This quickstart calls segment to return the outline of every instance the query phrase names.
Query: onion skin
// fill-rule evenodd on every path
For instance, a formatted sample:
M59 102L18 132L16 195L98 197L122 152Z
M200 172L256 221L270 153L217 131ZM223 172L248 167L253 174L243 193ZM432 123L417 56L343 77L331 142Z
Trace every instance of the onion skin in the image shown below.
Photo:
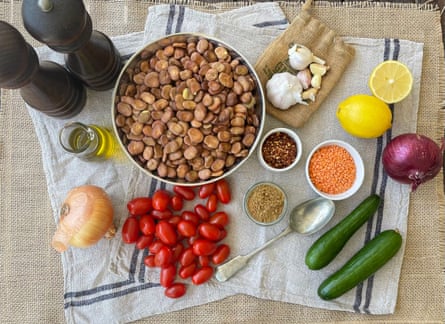
M411 133L406 133L395 137L389 142L383 151L382 158L382 163L385 171L391 178L400 183L411 185L411 190L415 191L420 184L432 179L440 172L443 164L444 141L443 138L441 148L431 139L423 135Z
M59 252L63 252L67 250L70 245L76 247L85 248L95 244L104 236L113 237L115 232L113 221L114 212L111 200L107 194L102 188L92 185L85 185L74 188L69 192L62 205L61 210L61 214L58 226L51 243L52 247Z

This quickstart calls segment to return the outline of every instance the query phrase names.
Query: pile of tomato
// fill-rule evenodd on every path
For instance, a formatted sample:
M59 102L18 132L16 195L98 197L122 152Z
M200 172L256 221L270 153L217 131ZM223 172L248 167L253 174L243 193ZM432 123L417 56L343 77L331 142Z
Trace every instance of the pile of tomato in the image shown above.
M230 246L221 242L227 235L226 226L229 222L229 217L226 212L217 210L219 204L228 204L231 200L231 194L228 182L224 178L213 183L205 184L197 187L173 186L173 192L162 189L158 189L151 197L137 197L126 203L129 214L122 228L122 239L125 243L134 244L139 250L148 249L149 254L144 258L144 264L148 267L160 267L160 283L165 289L165 296L172 298L182 297L186 292L186 284L177 281L177 276L183 279L191 278L192 284L199 285L208 281L214 274L214 266L223 263L228 257L230 253Z

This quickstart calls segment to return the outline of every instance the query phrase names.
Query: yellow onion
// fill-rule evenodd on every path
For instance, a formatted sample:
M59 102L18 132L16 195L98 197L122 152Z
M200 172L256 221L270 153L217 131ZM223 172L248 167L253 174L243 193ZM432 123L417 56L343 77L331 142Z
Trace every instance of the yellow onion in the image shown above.
M72 189L68 194L63 203L61 209L59 222L51 244L54 249L59 252L65 251L70 246L85 248L95 244L105 236L109 238L113 237L115 233L115 227L113 223L113 217L114 213L112 203L108 195L102 188L92 185L84 185Z

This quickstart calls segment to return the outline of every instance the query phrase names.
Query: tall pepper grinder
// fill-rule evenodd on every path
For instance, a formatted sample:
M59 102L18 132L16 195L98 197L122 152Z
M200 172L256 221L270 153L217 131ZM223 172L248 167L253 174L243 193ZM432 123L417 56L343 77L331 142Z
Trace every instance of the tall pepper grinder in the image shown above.
M25 28L34 38L58 52L65 54L65 61L67 69L83 82L89 88L100 91L109 89L113 87L122 67L122 63L120 55L110 39L105 34L92 29L92 21L81 0L24 0L22 4L22 15Z
M0 21L0 87L7 89L20 89L20 93L25 102L31 107L52 117L61 118L69 118L75 115L81 111L86 101L86 91L82 84L76 79L65 69L57 63L46 61L39 62L38 56L32 46L28 44L20 32L13 26L3 21Z

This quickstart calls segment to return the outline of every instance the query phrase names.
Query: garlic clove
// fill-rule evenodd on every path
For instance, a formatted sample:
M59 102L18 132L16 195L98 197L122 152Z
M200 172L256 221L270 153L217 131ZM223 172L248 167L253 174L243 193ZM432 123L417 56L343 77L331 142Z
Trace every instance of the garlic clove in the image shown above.
M311 86L314 88L319 89L321 86L322 76L320 74L317 74L313 75L313 76L311 80Z
M302 92L302 96L301 94L303 100L312 100L310 101L314 102L316 98L316 94L318 93L319 89L315 88L310 88L305 91Z
M309 65L310 72L314 75L318 74L322 76L324 76L329 69L329 66L317 63L313 63Z
M309 65L314 62L322 65L326 64L324 60L314 55L311 50L304 46L299 44L293 44L288 51L289 62L292 68L299 71L303 70L309 66Z
M300 81L302 85L304 90L308 89L310 87L311 83L312 76L311 71L307 68L303 70L298 72L296 76Z

